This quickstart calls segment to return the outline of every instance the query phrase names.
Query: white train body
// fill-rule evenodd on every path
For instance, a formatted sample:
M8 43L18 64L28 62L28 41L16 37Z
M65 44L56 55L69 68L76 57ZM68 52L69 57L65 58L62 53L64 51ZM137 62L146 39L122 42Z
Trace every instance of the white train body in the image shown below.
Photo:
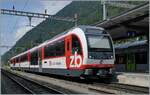
M94 76L109 75L111 74L111 70L114 66L114 62L115 58L114 49L111 37L110 36L104 29L96 27L90 26L80 26L72 28L68 31L61 34L45 42L40 45L33 48L29 50L11 58L10 62L11 62L10 66L14 69L23 69L29 71L46 73L59 75L72 76L78 77L83 76L87 76L91 75Z

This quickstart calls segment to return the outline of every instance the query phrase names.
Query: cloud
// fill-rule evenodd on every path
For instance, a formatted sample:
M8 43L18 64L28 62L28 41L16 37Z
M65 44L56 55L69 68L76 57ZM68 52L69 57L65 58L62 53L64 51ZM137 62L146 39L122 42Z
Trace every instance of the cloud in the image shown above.
M71 3L71 1L40 1L44 9L47 9L47 13L52 15L56 14L56 13L67 5ZM15 34L15 41L19 40L23 35L29 31L32 27L22 26L26 24L27 26L29 23L28 19L24 18L20 18L19 22L18 27L22 27L20 28L18 28ZM45 19L33 18L32 19L31 24L35 26L44 20Z
M71 3L73 1L40 1L40 2L45 10L46 9L47 9L47 13L53 15L55 14L67 5ZM32 27L27 26L23 26L25 27L19 28L17 30L15 36L15 41L19 40L25 33L29 31ZM33 18L32 19L31 24L35 26L36 25L43 21L45 19ZM17 23L19 23L19 27L29 23L28 19L25 20L24 18Z
M25 27L19 28L16 33L15 36L15 41L19 40L23 35L29 31L32 27L27 26L29 27L27 27L26 25Z
M71 3L72 1L67 0L65 1L61 1L39 0L29 0L27 4L25 2L27 1L19 0L14 0L10 2L10 0L1 0L3 1L0 7L1 8L11 9L12 7L12 5L14 5L16 10L21 10L31 12L37 12L44 13L44 10L47 9L47 13L51 15L53 15L55 14L67 5ZM20 17L10 16L6 16L2 17L0 14L0 19L2 24L0 24L0 31L2 31L3 32L1 36L3 36L1 43L5 45L12 46L16 43L16 41L20 39L23 35L29 31L32 27L27 26L25 25L29 25L29 21L27 17ZM38 25L41 22L46 19L32 18L32 20L31 24L34 26ZM3 49L3 54L6 50Z
M71 3L73 1L68 1L70 0L66 1L41 1L41 3L43 6L44 10L47 9L47 13L51 15L54 15L63 8L67 5Z
M34 18L33 17L31 24L31 25L35 26L42 22L42 21L46 19Z

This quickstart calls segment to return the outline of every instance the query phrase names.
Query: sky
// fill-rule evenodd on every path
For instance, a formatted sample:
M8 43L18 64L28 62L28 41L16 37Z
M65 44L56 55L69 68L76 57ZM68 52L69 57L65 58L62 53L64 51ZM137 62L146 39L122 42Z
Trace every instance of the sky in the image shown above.
M29 23L28 17L15 16L7 15L0 14L0 45L11 46L13 46L16 42L18 40L27 32L31 29L34 28L29 26L28 27ZM54 15L67 5L71 3L71 1L67 0L57 0L59 1L53 0L0 0L0 9L12 9L14 5L16 11L17 10L31 12L35 12L44 13L45 9L47 9L47 14ZM38 25L38 24L44 20L45 19L33 18L31 24L34 26ZM12 47L6 48L4 48L0 47L0 55L4 54L7 51Z

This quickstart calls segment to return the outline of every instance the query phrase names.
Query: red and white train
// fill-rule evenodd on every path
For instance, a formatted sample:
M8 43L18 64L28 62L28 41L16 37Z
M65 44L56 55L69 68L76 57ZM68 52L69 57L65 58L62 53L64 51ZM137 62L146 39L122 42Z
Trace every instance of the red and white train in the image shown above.
M110 75L112 74L112 70L114 66L114 62L115 58L113 43L111 38L109 34L102 28L90 26L79 26L71 29L65 32L60 34L53 38L29 50L15 56L10 59L10 63L11 68L16 69L22 69L28 71L46 73L58 75L68 76L77 77L81 77L94 76L98 77Z

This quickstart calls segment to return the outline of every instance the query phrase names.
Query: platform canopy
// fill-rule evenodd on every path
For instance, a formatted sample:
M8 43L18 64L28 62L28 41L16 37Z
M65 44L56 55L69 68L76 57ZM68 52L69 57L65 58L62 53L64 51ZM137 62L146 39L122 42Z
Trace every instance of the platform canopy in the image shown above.
M149 3L148 3L141 5L127 11L121 14L116 16L95 24L94 25L96 26L105 28L110 34L112 36L113 40L117 40L124 39L129 37L143 35L147 35L148 37L149 27Z

